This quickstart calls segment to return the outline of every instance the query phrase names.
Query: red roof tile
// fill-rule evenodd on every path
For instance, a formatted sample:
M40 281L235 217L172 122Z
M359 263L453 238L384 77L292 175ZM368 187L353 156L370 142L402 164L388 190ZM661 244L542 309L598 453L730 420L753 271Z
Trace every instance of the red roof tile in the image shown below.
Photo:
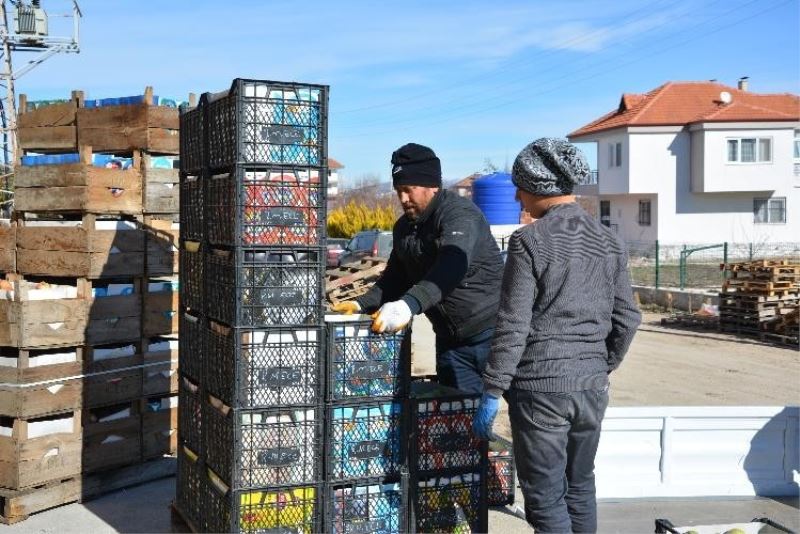
M761 94L744 91L715 82L668 82L645 94L623 94L618 108L611 112L569 134L569 138L578 137L593 133L626 126L641 126L684 125L700 122L793 121L800 121L800 96L789 94ZM729 104L722 103L720 95L724 90L732 96Z
M339 169L344 168L344 165L332 158L328 158L327 163L328 161L328 168L332 170L336 170Z

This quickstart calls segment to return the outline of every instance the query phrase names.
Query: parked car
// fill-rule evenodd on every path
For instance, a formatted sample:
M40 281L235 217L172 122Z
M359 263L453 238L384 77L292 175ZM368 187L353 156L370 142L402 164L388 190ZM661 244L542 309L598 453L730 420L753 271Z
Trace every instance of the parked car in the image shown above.
M345 248L349 242L349 239L337 238L329 238L327 242L326 267L335 267L339 266L339 257L345 252Z
M393 236L391 231L368 230L357 233L350 241L345 248L345 252L338 257L339 265L356 262L366 257L377 257L388 258L391 252L393 244Z

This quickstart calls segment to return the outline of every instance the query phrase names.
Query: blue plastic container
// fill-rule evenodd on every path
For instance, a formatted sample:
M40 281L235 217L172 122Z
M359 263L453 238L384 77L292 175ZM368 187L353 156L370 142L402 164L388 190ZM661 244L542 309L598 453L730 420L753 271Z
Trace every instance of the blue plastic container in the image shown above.
M521 210L520 203L515 199L516 187L512 182L511 175L507 173L495 172L475 180L472 187L473 191L472 200L483 212L490 225L518 224Z

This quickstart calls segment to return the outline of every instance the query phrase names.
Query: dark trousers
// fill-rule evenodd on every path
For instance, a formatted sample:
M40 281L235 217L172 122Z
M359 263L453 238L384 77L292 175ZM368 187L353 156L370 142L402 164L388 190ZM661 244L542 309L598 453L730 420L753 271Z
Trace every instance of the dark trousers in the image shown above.
M526 519L537 533L594 533L597 529L594 465L600 435L601 423L608 404L608 388L567 393L545 393L511 389L507 395L517 473L524 498Z
M444 341L437 337L436 344L436 370L439 383L470 393L482 394L484 389L482 377L490 351L494 329L490 328L466 340L455 342Z

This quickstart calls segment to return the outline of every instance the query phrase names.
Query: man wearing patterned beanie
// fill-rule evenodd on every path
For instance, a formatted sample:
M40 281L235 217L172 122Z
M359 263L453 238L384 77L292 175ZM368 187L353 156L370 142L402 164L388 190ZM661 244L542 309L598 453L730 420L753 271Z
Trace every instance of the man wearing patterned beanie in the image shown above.
M516 466L524 498L526 519L536 532L559 533L597 532L597 523L594 476L594 461L599 440L601 424L608 402L609 374L616 369L625 355L642 318L632 296L625 247L613 232L585 212L575 201L573 186L588 175L589 169L582 152L562 139L541 138L525 147L513 163L512 177L518 197L535 222L517 230L511 237L502 286L498 320L484 376L485 392L473 422L473 430L478 437L489 438L500 395L508 401Z
M377 332L395 332L406 326L414 315L424 312L431 322L436 335L436 366L439 383L472 393L483 393L482 375L488 355L499 302L500 283L503 263L497 244L482 213L472 201L441 188L441 168L439 159L429 147L409 142L394 152L391 159L393 185L404 212L395 224L393 231L393 248L382 276L365 295L333 306L332 310L347 313L373 313L373 330Z

